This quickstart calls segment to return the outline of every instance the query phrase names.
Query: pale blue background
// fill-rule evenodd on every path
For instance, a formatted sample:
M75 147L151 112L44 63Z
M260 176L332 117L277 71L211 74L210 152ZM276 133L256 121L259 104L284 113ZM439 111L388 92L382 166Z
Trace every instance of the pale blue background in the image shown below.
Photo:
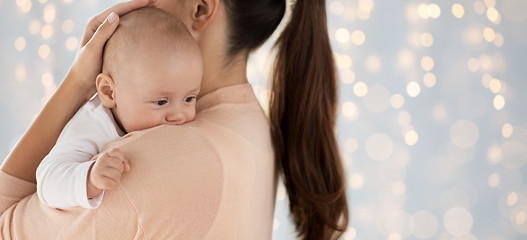
M491 0L433 1L328 0L328 29L339 68L340 92L338 135L347 172L348 193L351 215L349 230L343 239L481 239L488 240L527 239L527 166L527 118L525 104L527 100L527 13L527 0L505 0L496 2ZM0 74L0 159L4 159L66 73L74 58L76 45L81 37L87 19L115 3L114 1L90 0L57 1L45 0L0 0ZM272 60L269 42L251 57L248 76L262 102L267 100L269 70ZM284 190L281 185L278 191L273 239L294 239L293 229L288 220L288 208ZM420 93L414 97L409 96L407 88L409 81L420 85ZM452 6L456 3L463 5L464 15L460 18L453 17ZM506 101L504 107L498 111L492 102L498 94ZM402 106L392 105L389 99L397 93L405 100ZM44 43L50 47L50 55L45 58L39 57L38 51ZM420 63L424 56L433 59L433 68L423 68ZM424 80L425 73L433 73L437 81L433 86ZM54 30L48 39L42 36L46 23ZM362 44L355 39L355 31L361 31L366 38ZM410 130L418 135L417 142L405 139ZM493 8L499 13L498 20L491 21ZM31 8L22 11L27 1L31 1ZM65 26L65 20L71 20L73 28ZM485 28L496 35L484 36ZM426 42L426 36L432 36L434 43ZM368 91L360 93L361 86L367 86Z

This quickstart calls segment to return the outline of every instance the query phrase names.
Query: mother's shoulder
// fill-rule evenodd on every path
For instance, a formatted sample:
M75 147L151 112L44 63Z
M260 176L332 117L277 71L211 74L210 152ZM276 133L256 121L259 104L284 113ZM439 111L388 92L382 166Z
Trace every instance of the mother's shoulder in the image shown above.
M152 236L157 239L176 239L171 235L179 231L177 238L188 239L202 239L209 229L217 213L221 200L224 176L222 162L214 146L200 133L199 128L190 124L185 124L180 126L166 125L130 134L116 142L130 163L130 171L124 173L120 181L121 187L141 219L141 228L147 236ZM178 231L167 231L167 229L178 229Z
M188 124L178 125L162 125L147 129L139 131L132 132L125 135L116 141L109 144L106 148L115 147L121 148L130 145L144 145L157 144L155 145L177 142L184 140L189 138L200 139L199 129L195 125L191 126L189 122Z

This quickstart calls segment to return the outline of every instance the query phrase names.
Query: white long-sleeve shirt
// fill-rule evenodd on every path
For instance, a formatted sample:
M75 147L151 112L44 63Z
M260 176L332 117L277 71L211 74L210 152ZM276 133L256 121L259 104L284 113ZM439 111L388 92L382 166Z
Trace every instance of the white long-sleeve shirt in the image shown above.
M86 208L97 208L101 202L104 192L94 198L88 199L87 194L87 177L90 166L94 163L93 157L103 150L107 144L120 138L124 134L116 123L110 110L103 106L97 95L83 106L67 124L58 139L56 144L49 154L45 157L39 166L36 173L37 183L37 194L41 201L47 205L54 208L68 208L80 206Z

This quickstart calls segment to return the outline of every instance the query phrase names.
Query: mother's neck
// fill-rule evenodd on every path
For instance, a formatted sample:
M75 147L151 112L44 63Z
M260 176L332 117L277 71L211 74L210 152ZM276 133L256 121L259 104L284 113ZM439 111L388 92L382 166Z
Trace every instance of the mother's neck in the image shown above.
M248 55L245 51L237 55L229 61L224 52L225 51L219 51L220 47L216 49L210 49L202 50L203 54L203 77L199 96L202 96L217 89L248 82L247 77L247 69Z

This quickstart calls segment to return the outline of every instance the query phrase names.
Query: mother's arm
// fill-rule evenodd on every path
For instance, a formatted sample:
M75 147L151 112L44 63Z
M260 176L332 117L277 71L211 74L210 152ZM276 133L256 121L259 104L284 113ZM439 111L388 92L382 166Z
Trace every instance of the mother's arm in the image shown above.
M4 161L1 170L15 178L30 183L36 183L35 175L37 167L43 158L47 155L54 145L63 128L75 113L95 92L95 84L96 75L101 72L103 48L106 41L113 33L119 22L119 16L138 8L155 4L157 0L134 0L117 4L93 18L87 25L78 54L68 74L27 131ZM0 182L0 201L4 201L2 189L8 188L7 183ZM10 199L14 203L20 199ZM5 209L0 209L1 214Z
M151 4L156 0L134 0L115 5L92 19L87 25L79 53L66 77L30 127L6 159L1 170L20 179L35 183L35 172L40 162L49 152L54 145L63 128L75 113L95 92L95 84L96 75L101 72L103 47L108 38L112 35L118 25L119 19L118 15L122 15L132 10ZM113 19L109 18L112 12L116 13Z

